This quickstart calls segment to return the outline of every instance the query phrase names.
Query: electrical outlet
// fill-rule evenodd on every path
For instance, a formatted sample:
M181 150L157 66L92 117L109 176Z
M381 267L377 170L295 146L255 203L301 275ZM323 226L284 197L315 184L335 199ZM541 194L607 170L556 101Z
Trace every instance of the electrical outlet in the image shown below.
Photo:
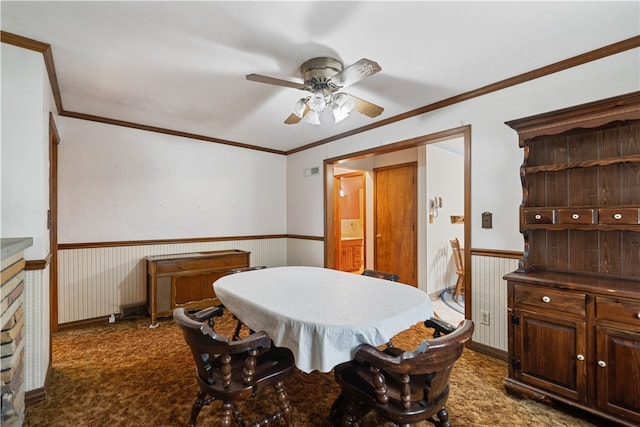
M115 323L116 320L115 315L116 314L112 314L111 316L110 314L109 320L108 318L109 323Z
M486 325L490 325L490 312L486 311L481 311L481 324Z

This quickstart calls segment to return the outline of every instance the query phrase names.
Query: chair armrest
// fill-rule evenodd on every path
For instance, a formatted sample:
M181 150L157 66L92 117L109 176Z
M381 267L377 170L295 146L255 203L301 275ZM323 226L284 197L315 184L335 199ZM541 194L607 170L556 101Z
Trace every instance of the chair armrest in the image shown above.
M425 352L429 349L429 345L427 341L423 341L414 351L401 351L392 353L386 352L386 349L382 351L368 344L363 344L358 350L355 356L355 360L362 362L366 362L372 365L383 369L387 366L394 365L399 365L403 360L410 359L420 354Z
M268 267L263 265L259 266L245 267L240 267L232 269L228 271L228 274L234 274L256 270L264 269Z
M426 352L429 348L429 344L425 339L419 346L419 347L414 350L410 352L405 352L400 355L401 360L404 360L413 358L422 353Z
M210 307L196 312L192 314L193 318L197 321L202 322L206 321L214 317L221 317L223 314L223 309L218 306L213 306L215 307Z
M447 335L455 330L454 326L440 319L433 317L424 321L425 327L435 329L434 336L436 338L442 335Z
M381 351L374 347L368 344L363 344L358 349L355 356L355 360L361 362L366 362L375 366L381 367L386 364L399 364L401 359L401 355L395 356Z
M237 353L246 352L250 350L264 348L262 349L267 349L271 347L272 341L265 331L260 331L252 334L246 337L233 341L228 341L229 349L229 353Z

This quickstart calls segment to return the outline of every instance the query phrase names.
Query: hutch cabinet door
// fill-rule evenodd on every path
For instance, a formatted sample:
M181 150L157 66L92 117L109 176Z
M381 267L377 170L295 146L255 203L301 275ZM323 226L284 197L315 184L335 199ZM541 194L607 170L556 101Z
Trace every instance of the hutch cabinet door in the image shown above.
M640 424L640 333L626 331L610 327L596 326L597 366L596 371L598 395L598 407L632 420Z
M546 389L573 400L582 402L586 402L586 322L573 319L547 315L521 310L514 310L518 325L514 327L514 358L512 362L516 367L514 371L516 379L534 386Z

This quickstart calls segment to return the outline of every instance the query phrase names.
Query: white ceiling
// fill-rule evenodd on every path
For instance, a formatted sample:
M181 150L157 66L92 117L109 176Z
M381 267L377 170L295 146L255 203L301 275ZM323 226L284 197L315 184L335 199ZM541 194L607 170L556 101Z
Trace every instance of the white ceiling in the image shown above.
M54 61L64 110L279 150L287 151L403 113L544 66L617 42L640 35L640 2L586 1L553 2L369 1L358 2L296 1L231 1L177 1L41 2L1 1L1 30L50 44ZM335 56L348 65L364 57L380 63L382 71L348 88L346 92L384 107L384 113L373 119L357 113L337 125L328 120L320 126L282 124L296 101L307 92L248 81L244 75L254 73L300 82L299 67L305 60L319 56Z

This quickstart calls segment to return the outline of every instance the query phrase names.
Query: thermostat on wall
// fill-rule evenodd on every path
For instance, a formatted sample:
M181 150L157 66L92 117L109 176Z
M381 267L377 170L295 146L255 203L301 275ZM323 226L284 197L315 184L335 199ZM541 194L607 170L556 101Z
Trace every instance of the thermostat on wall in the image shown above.
M312 167L306 168L303 170L303 174L305 177L308 176L315 175L319 173L319 168L317 165L316 167Z

